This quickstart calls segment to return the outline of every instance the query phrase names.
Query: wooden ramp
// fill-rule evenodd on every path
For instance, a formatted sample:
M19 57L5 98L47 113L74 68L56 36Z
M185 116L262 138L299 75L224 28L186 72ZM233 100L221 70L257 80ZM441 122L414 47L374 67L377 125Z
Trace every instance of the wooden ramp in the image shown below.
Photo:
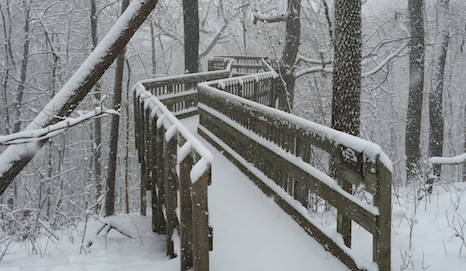
M197 137L214 155L212 170L212 184L209 188L209 211L210 222L214 229L213 238L213 249L210 253L210 269L217 271L275 270L280 271L291 270L295 271L304 270L347 270L349 269L309 235L287 214L270 198L268 197L232 163L216 149L201 137L197 135ZM198 117L194 116L181 121L193 134L197 134Z

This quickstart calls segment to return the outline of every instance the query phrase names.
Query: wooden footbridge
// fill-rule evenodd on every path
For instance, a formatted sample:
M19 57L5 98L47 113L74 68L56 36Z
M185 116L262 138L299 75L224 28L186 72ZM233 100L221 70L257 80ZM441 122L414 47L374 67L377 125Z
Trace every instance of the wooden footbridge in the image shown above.
M198 134L213 145L267 195L271 198L309 234L351 270L390 270L391 190L391 162L377 145L314 123L276 109L280 77L262 57L233 56L229 57L214 57L209 60L208 72L145 80L138 83L134 88L134 97L136 141L141 167L141 184L152 194L153 231L167 236L166 252L169 257L179 256L182 270L209 271L209 251L215 250L212 244L217 235L209 222L209 205L208 187L212 182L212 172L215 168L215 162L212 154L201 141L182 124L179 120L199 114ZM325 228L308 215L311 195L320 197L337 210L336 230ZM351 248L352 222L356 223L372 234L372 262L362 262ZM314 153L324 153L333 166L331 177L311 164ZM353 188L366 194L365 201L354 195Z

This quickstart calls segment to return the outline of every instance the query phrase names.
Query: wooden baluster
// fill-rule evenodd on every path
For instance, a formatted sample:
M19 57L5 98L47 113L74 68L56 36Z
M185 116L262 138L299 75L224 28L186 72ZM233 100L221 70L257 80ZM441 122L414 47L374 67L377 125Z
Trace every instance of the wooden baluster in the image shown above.
M377 188L374 198L374 205L378 207L380 215L376 218L376 233L373 237L373 261L377 263L380 271L387 271L391 270L391 177L391 172L380 162L379 157L376 158Z
M193 196L192 194L193 216L193 233L195 237L193 241L194 260L193 266L195 271L209 271L209 250L213 250L211 241L209 237L210 233L208 218L208 198L207 194L208 192L207 187L210 182L211 184L211 171L210 164L207 170L196 182L192 184Z
M157 223L156 232L160 234L166 234L166 223L165 218L163 212L163 207L165 204L165 170L164 147L164 128L162 123L162 126L157 128L156 125L156 147L157 151L156 152L157 172L156 177L157 177L156 181L157 203L157 211L152 215L157 217Z
M174 232L178 224L177 219L176 211L177 203L177 176L176 169L177 157L176 159L177 145L176 139L174 136L168 143L163 135L165 167L164 171L165 175L165 201L166 211L167 227L166 231L167 239L167 256L171 257L175 257L174 246L172 238Z
M191 155L187 155L182 162L180 160L180 185L179 189L180 197L180 231L181 263L181 270L188 270L193 267L193 240L194 242L193 233L193 209L191 195L191 183L190 174L193 164L193 160Z
M345 214L337 210L337 231L343 236L344 243L347 247L351 247L351 234L352 230L351 219ZM337 152L334 156L335 178L338 182L344 191L349 192L347 193L352 194L352 184L344 180L343 172L342 174L340 167L341 159L341 152L339 147Z

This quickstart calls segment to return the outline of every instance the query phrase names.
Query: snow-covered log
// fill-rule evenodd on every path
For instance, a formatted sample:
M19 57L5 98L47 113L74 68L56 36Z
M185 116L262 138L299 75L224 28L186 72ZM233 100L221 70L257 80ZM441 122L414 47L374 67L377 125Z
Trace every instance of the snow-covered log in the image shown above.
M62 88L27 127L26 130L37 130L53 124L69 116L79 103L83 99L112 63L120 52L153 9L159 0L140 0L132 2L125 12L118 20L101 42L76 72ZM0 194L2 194L14 178L27 164L47 141L47 138L40 141L23 145L19 145L9 146L0 156Z

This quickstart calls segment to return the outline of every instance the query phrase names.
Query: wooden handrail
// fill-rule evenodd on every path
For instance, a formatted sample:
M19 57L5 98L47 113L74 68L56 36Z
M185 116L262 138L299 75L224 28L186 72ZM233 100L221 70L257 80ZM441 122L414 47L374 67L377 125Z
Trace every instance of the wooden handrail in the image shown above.
M253 101L255 96L243 91L250 81L260 85L262 73L198 84L198 90L200 122L199 133L219 149L225 150L224 154L231 160L267 194L272 196L279 205L294 218L308 232L320 242L352 270L371 270L371 264L363 264L351 249L351 221L355 221L373 235L373 260L378 266L379 270L390 270L391 197L391 162L377 145L314 123L275 109L268 103L259 104ZM309 206L309 193L314 193L336 208L338 212L337 229L343 241L327 230L320 227L302 208ZM328 154L333 160L335 177L331 177L311 165L311 148L316 148ZM372 196L372 203L363 202L351 194L353 185L366 191ZM297 207L296 202L302 204Z

